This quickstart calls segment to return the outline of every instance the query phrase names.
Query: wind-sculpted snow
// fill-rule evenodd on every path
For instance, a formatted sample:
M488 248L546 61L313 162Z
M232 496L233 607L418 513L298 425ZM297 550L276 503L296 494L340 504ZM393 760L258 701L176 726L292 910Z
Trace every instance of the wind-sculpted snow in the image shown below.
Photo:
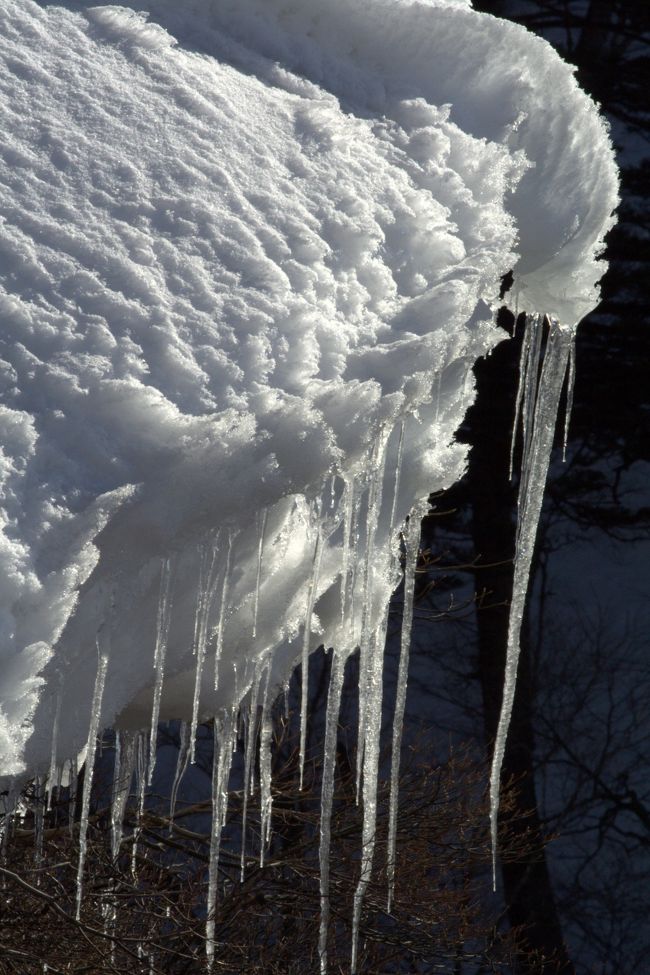
M466 452L453 438L473 395L472 364L501 338L493 323L501 276L513 267L518 310L547 312L571 327L597 300L598 254L616 202L616 179L607 132L595 108L548 45L515 26L475 12L461 1L329 0L158 0L126 7L5 0L0 9L0 333L3 582L0 591L0 773L44 772L78 753L102 724L145 729L160 716L196 721L219 713L215 728L233 727L229 710L249 692L266 697L321 641L345 654L360 646L364 804L372 811L384 614L396 578L395 537L413 503L461 476Z

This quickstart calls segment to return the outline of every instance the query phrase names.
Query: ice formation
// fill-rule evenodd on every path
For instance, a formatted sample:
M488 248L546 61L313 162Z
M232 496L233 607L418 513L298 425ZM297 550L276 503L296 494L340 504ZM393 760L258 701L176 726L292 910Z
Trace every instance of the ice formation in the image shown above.
M355 912L357 921L372 858L384 630L388 598L399 577L396 537L414 503L460 477L466 452L453 436L473 396L471 365L500 338L492 322L500 277L514 267L517 308L552 315L558 350L579 319L597 302L598 255L618 193L609 137L597 110L548 44L512 24L475 12L462 0L139 0L130 7L6 0L0 9L0 407L3 581L0 591L0 775L42 774L93 755L96 729L114 724L126 735L125 761L133 766L132 732L173 716L187 721L182 763L191 758L197 721L216 715L213 852L218 850L235 706L244 699L262 701L261 741L269 754L268 701L294 665L320 643L337 648L327 718L325 772L331 782L331 747L344 657L361 647L359 774L364 806L364 854ZM521 405L528 445L508 677L515 675L518 622L535 530L561 363L554 351L538 385L532 359ZM138 775L142 791L155 761L154 746ZM263 759L266 823L270 814L269 764ZM332 801L323 794L323 845ZM304 757L307 692L304 688L301 742ZM216 865L211 873L210 902L216 897ZM326 869L320 895L327 910Z

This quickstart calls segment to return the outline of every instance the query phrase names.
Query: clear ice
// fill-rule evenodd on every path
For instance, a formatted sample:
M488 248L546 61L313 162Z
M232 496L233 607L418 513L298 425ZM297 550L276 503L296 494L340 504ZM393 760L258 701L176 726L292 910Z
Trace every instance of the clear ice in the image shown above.
M101 712L101 708L108 665L108 655L99 653L94 691L91 706L91 711L86 749L85 770L83 785L81 815L79 833L79 854L77 876L76 907L76 920L80 919L83 894L83 875L87 846L87 836L91 793Z
M563 326L556 319L550 319L547 341L540 374L539 367L544 319L539 315L527 317L523 346L516 419L522 402L522 457L518 503L518 517L514 566L502 704L494 747L490 778L490 821L493 863L493 884L496 889L497 834L501 770L514 699L518 663L520 652L520 636L534 550L561 395L573 346L575 329Z

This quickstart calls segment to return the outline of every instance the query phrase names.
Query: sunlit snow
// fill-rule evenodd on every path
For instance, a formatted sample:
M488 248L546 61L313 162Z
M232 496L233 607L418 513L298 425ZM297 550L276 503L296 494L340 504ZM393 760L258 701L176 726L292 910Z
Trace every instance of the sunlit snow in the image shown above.
M371 863L384 632L388 598L399 577L396 538L413 504L462 475L466 453L453 437L473 396L472 364L501 338L493 323L501 276L514 267L513 307L573 326L598 301L599 254L617 197L616 174L606 127L570 71L546 43L514 25L475 12L461 0L221 0L149 0L129 7L5 0L0 9L0 407L3 575L0 590L0 774L41 774L93 747L97 728L150 729L161 718L184 718L189 761L196 722L216 714L215 734L233 734L232 708L250 692L267 702L295 664L321 643L336 647L338 674L346 655L360 646L360 778L365 812L359 903ZM542 388L537 421L534 391L522 399L530 446L523 540L531 549L545 471L542 453L555 419L551 395ZM215 852L230 750L224 738L215 750ZM528 569L520 559L513 604L523 606ZM548 383L562 383L570 340L558 337L563 358ZM135 747L127 733L123 760L133 768ZM337 685L328 703L328 729L336 717Z

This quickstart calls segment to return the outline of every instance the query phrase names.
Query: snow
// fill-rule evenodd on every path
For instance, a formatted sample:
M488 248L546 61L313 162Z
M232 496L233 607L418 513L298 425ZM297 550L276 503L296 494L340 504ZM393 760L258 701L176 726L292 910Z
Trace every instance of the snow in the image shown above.
M268 700L300 659L322 642L344 655L362 647L359 769L364 802L364 853L356 916L371 863L384 628L387 599L398 580L397 533L414 504L462 475L466 451L453 437L473 397L472 364L502 337L492 322L502 275L514 267L513 305L572 326L598 301L599 253L617 201L616 171L606 124L549 45L515 25L475 12L462 0L187 0L140 0L132 7L5 0L0 11L0 469L2 581L0 587L0 775L25 776L77 761L102 725L129 732L175 716L188 722L189 752L198 720L215 715L227 738L219 744L213 801L221 819L234 706L263 686L264 790L270 812ZM521 535L530 542L545 467L537 451ZM541 436L530 397L521 403L533 443ZM87 713L97 694L97 644L106 663L97 713ZM527 569L520 559L516 599L524 599ZM338 708L333 693L328 728Z

